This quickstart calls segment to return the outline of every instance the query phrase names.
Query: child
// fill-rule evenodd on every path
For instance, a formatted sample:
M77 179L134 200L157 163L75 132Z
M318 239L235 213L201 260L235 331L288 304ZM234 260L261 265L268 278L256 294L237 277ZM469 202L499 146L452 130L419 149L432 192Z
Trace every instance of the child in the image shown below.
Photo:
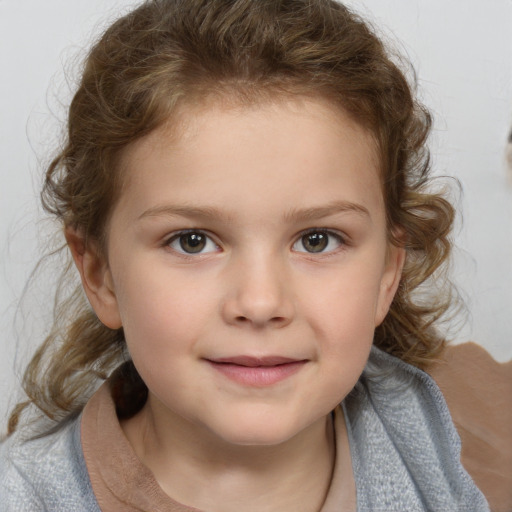
M431 117L415 100L406 79L366 23L342 5L329 0L149 0L111 26L91 50L69 112L67 144L48 169L43 194L45 209L59 217L88 302L78 292L60 307L66 325L55 327L28 367L24 382L28 400L14 409L9 426L11 435L0 448L0 510L105 511L478 511L488 510L485 500L459 462L460 444L443 399L435 383L421 370L442 351L445 341L434 325L449 305L449 294L429 297L424 289L449 257L453 207L439 194L428 192L429 164L426 143ZM30 404L45 415L30 430L17 427L22 412Z

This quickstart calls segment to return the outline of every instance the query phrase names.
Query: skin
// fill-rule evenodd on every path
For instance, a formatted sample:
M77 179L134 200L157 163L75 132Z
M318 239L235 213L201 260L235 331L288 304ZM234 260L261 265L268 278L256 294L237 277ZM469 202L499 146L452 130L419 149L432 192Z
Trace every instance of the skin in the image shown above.
M183 114L179 138L163 126L126 149L121 164L125 179L122 194L113 211L108 228L107 258L102 258L93 246L85 247L78 233L68 230L67 237L90 301L102 322L113 329L123 326L128 347L137 369L150 390L144 409L122 426L138 457L151 469L164 491L182 503L210 511L253 510L319 510L328 490L334 459L334 446L330 413L356 384L368 357L375 327L383 321L399 282L405 251L389 245L374 141L370 135L346 115L322 100L294 98L248 107L228 108L215 104ZM249 384L228 377L219 359L239 356L263 357L279 356L298 361L296 370L278 382ZM356 496L346 434L342 431L337 456L344 469L343 497L348 511ZM182 232L189 229L207 243L196 253L186 253L194 239Z

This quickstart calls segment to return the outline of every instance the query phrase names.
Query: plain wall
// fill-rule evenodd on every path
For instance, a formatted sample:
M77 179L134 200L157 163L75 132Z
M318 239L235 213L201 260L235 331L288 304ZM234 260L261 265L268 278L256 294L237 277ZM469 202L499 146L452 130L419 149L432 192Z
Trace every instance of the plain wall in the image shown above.
M512 180L508 179L504 155L512 110L512 3L508 0L468 1L422 0L354 0L349 3L374 21L386 37L410 57L417 69L421 96L434 113L435 121L432 147L436 174L457 176L464 188L458 203L464 219L457 232L457 247L453 271L469 310L468 318L461 317L460 329L455 335L456 341L476 340L501 362L512 358ZM20 369L41 339L41 333L51 320L49 289L56 272L50 273L30 290L24 309L16 308L25 284L54 227L41 221L38 193L43 169L58 144L79 58L90 40L104 25L136 2L125 0L0 0L0 191L0 311L1 315L0 398L0 419L15 402Z

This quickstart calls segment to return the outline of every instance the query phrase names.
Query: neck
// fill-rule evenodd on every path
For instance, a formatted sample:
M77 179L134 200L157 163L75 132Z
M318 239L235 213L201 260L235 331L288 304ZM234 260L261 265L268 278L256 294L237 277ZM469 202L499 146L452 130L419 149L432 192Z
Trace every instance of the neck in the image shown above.
M333 427L330 415L323 417L290 439L277 445L265 446L248 446L234 445L219 438L203 427L191 424L180 417L162 415L157 401L149 399L144 408L134 417L123 424L123 428L137 455L152 472L162 489L176 501L199 509L213 512L250 511L264 512L301 510L314 512L320 510L329 487L335 458L335 448Z

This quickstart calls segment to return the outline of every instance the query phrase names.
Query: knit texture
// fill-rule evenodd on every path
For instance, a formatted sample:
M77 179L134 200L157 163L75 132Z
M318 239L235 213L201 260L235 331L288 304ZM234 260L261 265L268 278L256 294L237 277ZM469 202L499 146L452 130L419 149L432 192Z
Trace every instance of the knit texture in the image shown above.
M42 438L25 441L20 434L13 435L0 446L0 512L100 512L90 484L83 456L80 439L80 422L78 418L65 426L56 433Z
M431 377L417 368L374 348L362 376L343 404L346 418L357 491L358 512L482 512L490 510L486 500L460 462L461 445L445 401L439 388Z

